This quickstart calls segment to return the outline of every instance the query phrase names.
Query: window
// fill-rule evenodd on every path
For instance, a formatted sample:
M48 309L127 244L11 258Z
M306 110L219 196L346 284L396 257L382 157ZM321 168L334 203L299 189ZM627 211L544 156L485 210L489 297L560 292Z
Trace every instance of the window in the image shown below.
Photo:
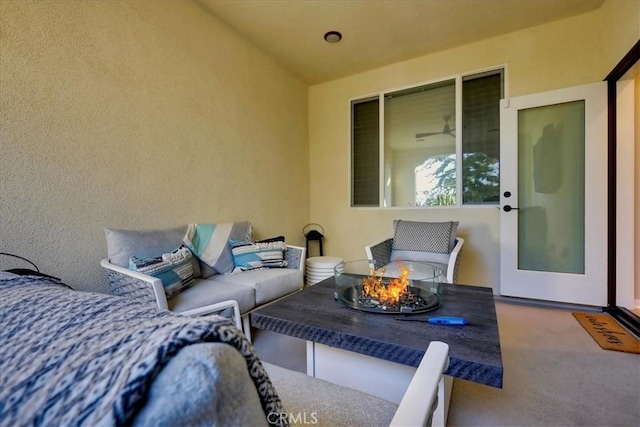
M503 95L503 70L495 70L486 73L464 76L431 84L381 94L377 97L354 100L351 104L351 186L351 206L356 207L400 207L449 206L499 203L499 101ZM461 131L455 128L461 125Z
M379 100L376 98L352 103L352 153L358 153L357 157L352 155L352 206L378 206L379 200Z

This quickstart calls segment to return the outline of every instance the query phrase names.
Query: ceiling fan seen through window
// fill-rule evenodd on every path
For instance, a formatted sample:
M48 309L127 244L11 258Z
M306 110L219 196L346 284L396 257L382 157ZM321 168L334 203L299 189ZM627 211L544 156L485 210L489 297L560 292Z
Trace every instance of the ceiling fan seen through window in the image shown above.
M430 132L416 133L415 137L418 140L424 140L424 138L436 135L449 135L455 138L455 128L451 128L448 123L450 116L448 115L442 117L445 122L442 132Z

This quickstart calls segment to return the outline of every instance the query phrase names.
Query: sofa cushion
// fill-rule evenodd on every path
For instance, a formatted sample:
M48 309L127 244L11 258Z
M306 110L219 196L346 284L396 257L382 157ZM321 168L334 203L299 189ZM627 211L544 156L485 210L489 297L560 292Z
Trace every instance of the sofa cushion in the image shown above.
M256 292L254 288L250 286L232 285L214 280L212 280L220 276L216 275L208 279L200 279L195 281L195 284L167 300L169 310L176 312L182 312L198 308L228 300L237 300L241 314L253 309L256 304L255 296Z
M286 267L287 263L284 257L284 253L287 247L284 241L258 242L254 243L250 241L240 241L230 240L232 251L234 264L235 266L234 271L243 271L267 267L272 268Z
M394 220L394 227L393 250L429 252L447 254L452 251L455 245L455 239L459 222L455 221L441 222L423 222Z
M192 254L188 248L182 246L171 252L163 254L159 256L151 258L141 258L134 256L130 256L129 269L155 277L160 279L167 297L170 297L194 284L192 258Z
M210 279L211 280L228 286L233 289L239 286L246 286L255 289L255 301L257 305L266 303L300 289L303 287L303 278L302 271L291 269L277 268L279 269L264 269L247 271L235 274L227 275L217 275Z
M183 237L183 241L198 258L218 273L225 274L231 272L234 267L233 257L229 243L229 239L238 240L245 240L250 241L252 238L252 230L251 223L244 221L245 222L221 223L217 224L213 223L208 223L190 224L187 229Z
M128 269L130 256L136 256L142 258L150 258L165 253L170 252L181 245L183 237L187 229L186 225L173 228L141 230L105 229L108 257L111 263ZM201 277L200 267L197 260L194 256L192 260L193 264L194 277Z

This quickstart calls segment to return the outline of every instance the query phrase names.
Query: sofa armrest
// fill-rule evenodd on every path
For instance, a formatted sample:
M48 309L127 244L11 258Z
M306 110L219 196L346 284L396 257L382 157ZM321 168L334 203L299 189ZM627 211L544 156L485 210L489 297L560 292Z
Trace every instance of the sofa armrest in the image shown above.
M287 249L285 253L285 259L287 262L287 268L292 269L296 269L304 272L306 248L297 246L287 245Z
M188 316L193 317L219 313L224 310L230 308L232 309L232 314L235 324L238 329L242 330L242 320L240 310L237 301L233 300L227 300L221 302L181 312L179 314Z
M393 238L390 238L365 246L365 250L367 255L367 260L375 260L376 262L375 268L378 268L387 264L390 262L392 246L393 244Z
M457 283L458 272L458 268L460 259L460 253L462 248L464 244L464 239L456 236L456 243L450 255L448 266L446 274L446 278L448 283Z
M105 258L100 263L106 274L109 283L111 294L124 297L138 300L156 305L162 309L168 309L166 295L160 279L141 273L137 272L112 264L109 260Z
M445 404L437 400L439 385L444 372L448 367L449 359L448 355L449 349L448 344L434 340L429 345L408 387L390 424L391 427L410 426L430 426L434 410L440 404Z

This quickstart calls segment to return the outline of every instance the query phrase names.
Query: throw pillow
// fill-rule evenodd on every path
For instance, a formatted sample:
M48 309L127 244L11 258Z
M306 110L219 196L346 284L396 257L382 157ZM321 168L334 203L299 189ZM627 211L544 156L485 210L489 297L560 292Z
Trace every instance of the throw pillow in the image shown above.
M415 251L449 254L454 247L458 223L453 221L443 222L421 222L394 220L394 226L395 230L393 244L393 250L400 251Z
M186 246L182 246L172 252L163 254L160 256L152 258L139 258L135 256L131 256L129 262L129 269L161 279L167 297L170 297L194 284L194 279L192 263L192 254Z
M250 241L230 241L231 245L235 268L235 271L243 271L262 268L278 268L287 266L287 262L284 257L284 253L287 248L284 240L276 240L266 239L272 241L251 243Z
M183 241L197 258L220 274L230 273L234 268L234 262L233 257L229 243L230 239L251 241L252 235L252 227L250 222L235 222L216 224L212 223L204 224L190 224L187 229Z
M285 241L285 237L281 235L276 237L259 240L256 241L256 243L260 243L279 242L283 242Z
M111 263L126 268L129 266L129 260L132 255L143 258L147 258L154 257L156 254L169 252L181 244L187 225L168 229L127 230L106 228L105 231L108 257ZM201 277L200 265L196 257L192 257L193 270L195 279Z

